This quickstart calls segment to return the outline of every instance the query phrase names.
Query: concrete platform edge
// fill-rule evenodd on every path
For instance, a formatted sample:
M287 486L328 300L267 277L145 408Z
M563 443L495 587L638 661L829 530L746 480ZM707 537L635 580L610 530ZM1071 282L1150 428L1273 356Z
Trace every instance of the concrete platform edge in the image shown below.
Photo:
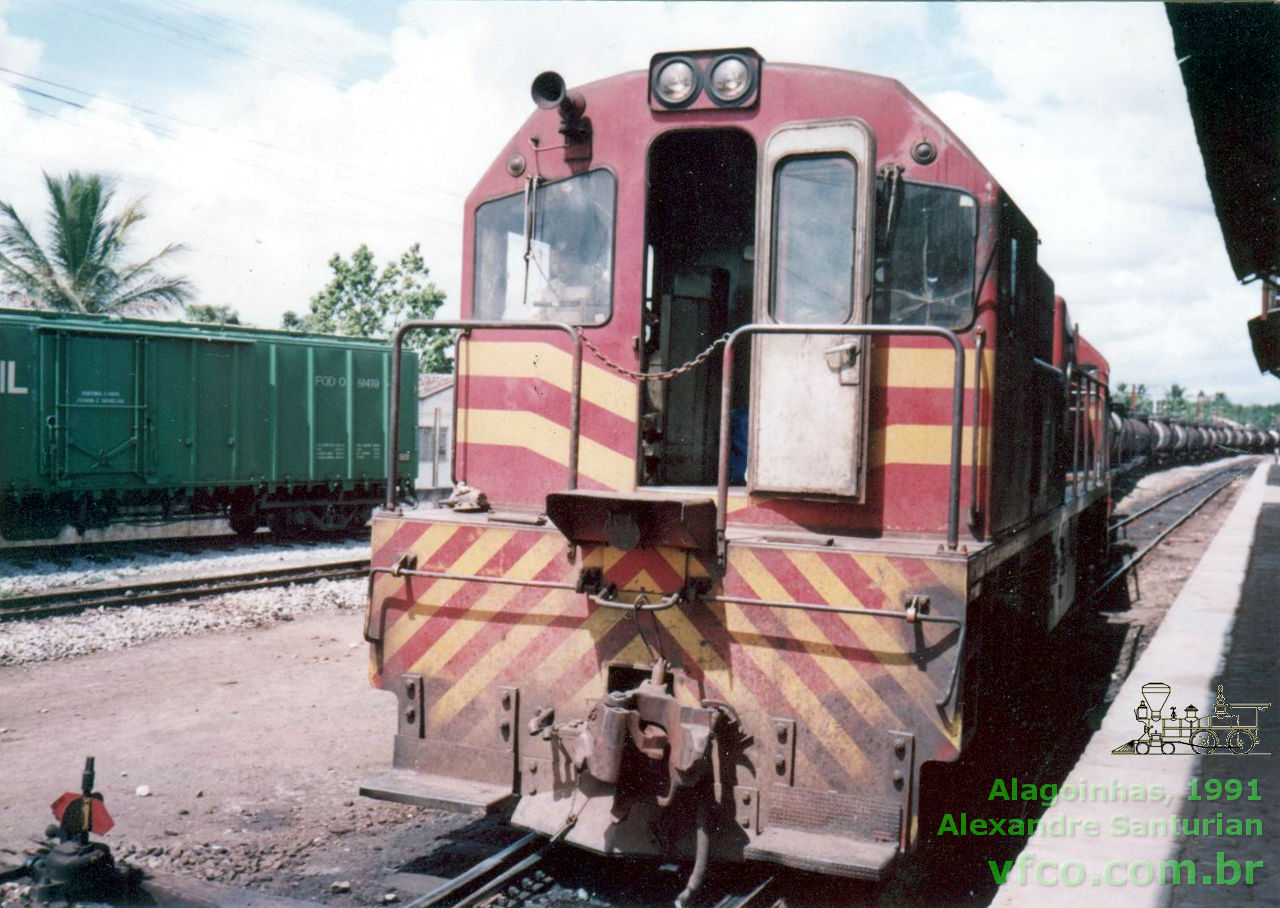
M1139 823L1166 823L1183 812L1188 780L1200 769L1200 756L1146 757L1112 755L1112 749L1136 737L1139 727L1133 716L1144 683L1163 680L1173 688L1173 698L1188 698L1199 705L1223 666L1252 548L1254 528L1264 502L1280 500L1280 489L1266 485L1270 460L1259 463L1228 517L1169 610L1157 634L1128 677L1100 726L1060 789L1060 799L1045 811L1040 830L1030 839L991 905L1075 906L1119 889L1126 908L1161 908L1170 898L1169 886L1110 883L1104 876L1110 862L1128 860L1158 863L1177 858L1179 838L1158 836L1120 837L1108 833L1117 814ZM1102 833L1096 837L1048 835L1042 830L1062 820L1099 822ZM1036 869L1051 862L1084 866L1083 882L1067 886L1048 866L1039 882ZM1098 785L1146 794L1146 800L1097 800L1087 796ZM1083 791L1087 797L1066 801L1066 795ZM1187 647L1187 638L1194 638L1198 645Z

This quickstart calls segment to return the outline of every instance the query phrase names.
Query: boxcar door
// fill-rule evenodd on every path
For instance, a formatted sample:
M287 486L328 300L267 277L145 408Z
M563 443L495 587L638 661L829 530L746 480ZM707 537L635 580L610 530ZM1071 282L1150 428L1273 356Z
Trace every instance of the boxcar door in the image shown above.
M47 361L58 364L52 412L46 413L50 448L48 462L55 481L75 481L85 487L107 487L140 479L152 473L154 465L149 453L150 425L146 404L146 338L57 331L46 336L45 343L55 345Z
M760 181L757 227L756 322L791 324L861 324L866 321L870 278L874 174L874 138L868 126L856 118L789 124L778 129L766 143ZM803 334L758 336L753 341L752 396L748 482L752 491L861 497L864 490L868 343L855 335Z

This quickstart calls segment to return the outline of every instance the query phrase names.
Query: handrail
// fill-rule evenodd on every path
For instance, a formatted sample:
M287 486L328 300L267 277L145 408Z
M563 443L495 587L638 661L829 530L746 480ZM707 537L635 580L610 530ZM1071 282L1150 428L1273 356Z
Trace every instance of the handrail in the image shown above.
M735 343L742 337L752 334L785 335L823 334L827 335L908 336L930 336L948 340L956 354L953 384L952 422L947 530L947 548L958 549L965 352L958 336L950 329L928 326L801 324L752 324L742 325L729 334L723 356L718 462L716 531L719 556L724 560L727 522L728 488L728 473L731 399Z
M1079 368L1073 363L1068 365L1065 373L1066 383L1065 388L1069 410L1073 417L1073 442L1071 478L1073 496L1079 497L1081 484L1086 492L1101 483L1109 470L1110 443L1108 436L1111 425L1106 417L1109 392L1105 384L1094 375ZM1091 426L1096 421L1099 427L1098 437L1094 438L1086 429L1086 425Z
M578 329L563 322L525 321L507 321L459 319L446 321L428 320L412 320L399 325L392 338L392 360L390 404L387 451L388 475L385 506L388 511L395 511L396 500L402 347L404 336L413 330L440 329L460 330L464 335L473 330L554 330L567 332L572 342L572 364L569 430L568 489L577 488L581 385L582 339ZM458 358L455 358L455 383L458 378Z
M1109 408L1109 389L1106 383L1093 374L1081 373L1090 387L1093 400L1093 417L1099 425L1098 437L1095 441L1096 448L1093 471L1095 483L1101 483L1109 470L1110 442L1110 423L1108 418Z
M972 415L973 427L971 442L971 460L970 521L971 528L976 536L982 516L979 499L980 422L981 407L982 375L984 368L983 358L986 336L986 331L981 325L975 328L975 380L973 392L973 411Z

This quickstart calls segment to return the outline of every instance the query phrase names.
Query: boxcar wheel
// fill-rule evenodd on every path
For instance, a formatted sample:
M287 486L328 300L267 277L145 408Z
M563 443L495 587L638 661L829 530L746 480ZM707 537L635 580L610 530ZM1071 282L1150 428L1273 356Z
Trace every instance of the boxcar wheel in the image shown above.
M251 537L255 534L258 527L258 521L256 515L238 515L234 514L228 517L228 522L233 532L238 536L246 538Z
M228 523L233 532L238 536L245 538L254 536L260 523L260 514L256 501L248 505L238 502L231 505L228 515Z
M288 539L297 537L300 533L302 526L301 522L295 518L294 512L286 508L280 508L271 510L268 520L268 525L271 533L279 539Z

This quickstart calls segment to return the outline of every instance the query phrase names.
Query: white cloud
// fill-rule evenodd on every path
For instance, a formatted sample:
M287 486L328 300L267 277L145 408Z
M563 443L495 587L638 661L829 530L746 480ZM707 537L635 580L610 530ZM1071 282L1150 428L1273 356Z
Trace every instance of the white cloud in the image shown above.
M8 28L3 17L6 10L6 4L0 4L0 66L19 71L26 71L38 65L44 47L40 41L12 34Z
M574 85L646 65L653 52L683 48L752 45L769 58L883 72L917 90L994 172L1041 231L1043 260L1089 334L1111 359L1117 380L1210 385L1240 399L1274 399L1274 385L1256 377L1242 321L1256 308L1256 290L1236 287L1217 232L1162 6L1154 4L782 4L406 3L388 35L309 3L205 3L183 4L229 52L215 56L198 78L166 86L160 98L114 96L185 120L158 119L103 98L84 111L41 104L55 115L25 113L21 96L0 81L0 196L42 220L41 170L103 170L119 176L121 196L147 195L151 216L138 237L140 255L177 238L193 248L180 263L209 301L227 303L261 324L277 324L284 309L301 309L328 278L327 257L366 242L385 260L416 240L455 307L460 279L462 198L529 112L528 82L542 69L557 69ZM45 76L41 42L12 33L0 10L0 65ZM115 83L90 70L64 78L83 88L107 83L145 86L151 43L140 37L117 62L125 72ZM938 30L942 21L959 23L950 34Z
M1208 192L1163 7L1157 4L958 4L961 27L952 35L951 51L983 65L990 73L996 96L985 98L944 90L926 99L989 167L1040 231L1040 258L1086 333L1111 361L1113 380L1223 390L1236 400L1276 399L1272 380L1259 377L1250 355L1244 322L1257 306L1257 288L1241 288L1233 279Z

